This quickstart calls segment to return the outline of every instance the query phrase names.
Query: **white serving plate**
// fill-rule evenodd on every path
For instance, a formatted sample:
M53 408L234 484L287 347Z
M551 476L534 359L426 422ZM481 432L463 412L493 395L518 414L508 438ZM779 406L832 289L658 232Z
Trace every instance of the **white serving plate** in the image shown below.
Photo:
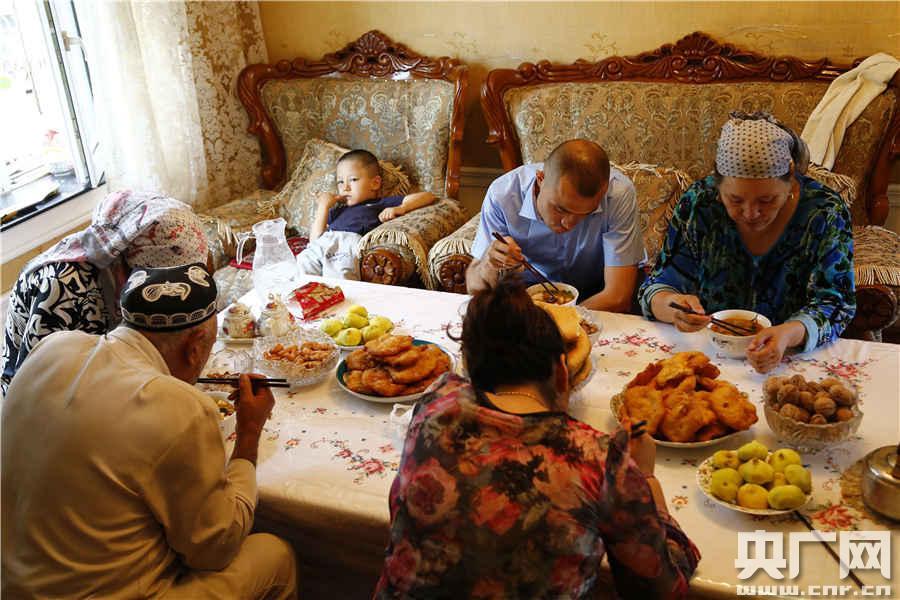
M710 456L699 465L696 474L696 481L702 492L710 499L718 504L735 511L758 516L771 516L788 514L806 506L812 500L812 493L806 494L806 500L802 506L792 509L755 509L743 507L717 498L710 490L710 486L712 473L716 470L712 463L713 456Z

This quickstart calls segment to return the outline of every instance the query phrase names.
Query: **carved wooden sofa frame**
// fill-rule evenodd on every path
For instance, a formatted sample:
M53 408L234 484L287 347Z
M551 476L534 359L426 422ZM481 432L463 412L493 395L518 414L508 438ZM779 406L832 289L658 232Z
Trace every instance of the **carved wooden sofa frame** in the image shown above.
M610 57L597 62L580 60L570 64L555 64L548 61L521 64L517 69L497 69L489 72L481 89L481 102L489 130L488 143L496 146L505 171L522 165L521 145L504 99L505 94L517 88L556 83L633 82L696 84L739 82L767 82L830 81L853 66L832 64L827 58L809 62L790 56L765 56L714 40L706 34L695 32L672 44L666 44L655 50L628 57ZM887 189L891 164L900 154L900 74L885 93L894 94L893 113L884 131L873 159L866 169L863 197L857 200L864 208L863 216L855 203L854 219L865 218L871 224L884 224L888 211ZM886 285L859 286L857 293L858 311L850 330L856 336L869 338L896 319L898 302L895 292ZM465 291L464 272L472 257L462 252L446 257L438 269L441 286L448 291ZM611 156L612 160L638 160L638 156L623 158ZM474 220L463 227L473 230Z

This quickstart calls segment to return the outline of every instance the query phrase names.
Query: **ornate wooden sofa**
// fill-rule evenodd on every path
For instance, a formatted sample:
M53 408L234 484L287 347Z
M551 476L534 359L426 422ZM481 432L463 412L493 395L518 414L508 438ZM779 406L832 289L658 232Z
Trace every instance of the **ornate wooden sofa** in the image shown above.
M555 146L569 138L586 138L600 142L615 163L649 163L685 172L691 181L707 175L713 166L718 133L731 110L768 110L799 132L832 80L851 66L834 65L827 59L808 62L796 58L765 56L717 41L699 31L652 51L629 57L611 57L597 62L577 61L573 64L525 63L516 68L490 71L482 88L482 104L489 129L488 143L497 145L505 170L544 159ZM851 210L855 225L883 224L888 212L887 189L891 162L900 154L900 77L896 78L884 93L874 100L848 130L833 170L856 191ZM874 271L858 263L858 311L852 333L870 337L897 318L897 293L871 275ZM432 247L430 269L445 290L464 291L464 269L472 259L468 253L479 215L474 216L462 229ZM636 184L646 243L649 231L661 229L653 222L640 186ZM869 244L891 243L897 236L882 228L869 228ZM668 220L670 210L653 213ZM891 280L896 286L900 271L897 267ZM860 257L879 255L875 252L859 252Z
M314 211L314 197L300 199L289 197L295 189L286 189L300 173L295 173L309 141L317 138L347 148L364 148L400 167L415 189L431 191L441 199L435 204L382 225L361 240L361 270L364 281L401 285L419 276L427 286L433 287L427 268L427 251L433 243L460 227L465 216L457 200L464 116L462 102L467 82L467 67L448 57L432 58L420 55L373 29L342 49L316 60L298 59L246 66L238 78L238 94L249 115L249 132L258 137L261 151L260 191L208 211L209 236L215 235L221 263L233 250L229 232L244 231L257 221L282 215L300 235L305 235Z

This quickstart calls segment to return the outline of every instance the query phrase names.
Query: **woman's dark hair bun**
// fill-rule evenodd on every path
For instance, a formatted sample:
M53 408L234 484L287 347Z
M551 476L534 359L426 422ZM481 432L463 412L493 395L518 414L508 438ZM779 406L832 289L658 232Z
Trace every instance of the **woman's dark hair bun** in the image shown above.
M560 355L565 353L565 347L557 326L550 316L534 303L519 280L504 278L495 287L475 293L469 302L463 322L461 342L467 370L476 388L492 392L498 385L546 381L552 376L554 367Z

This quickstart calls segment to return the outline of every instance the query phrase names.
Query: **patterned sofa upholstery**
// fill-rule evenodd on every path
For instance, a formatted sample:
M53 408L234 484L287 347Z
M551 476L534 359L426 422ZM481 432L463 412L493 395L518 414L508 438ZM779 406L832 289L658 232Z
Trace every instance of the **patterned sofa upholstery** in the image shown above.
M456 199L459 185L460 153L464 115L462 101L467 79L467 68L454 59L425 57L375 31L370 31L348 46L317 61L297 60L247 66L238 79L238 93L250 117L250 131L259 137L262 155L261 182L264 189L206 212L234 232L246 231L257 221L282 215L290 221L309 221L284 212L291 210L274 191L285 183L301 159L307 141L316 137L349 148L364 148L402 168L415 189L431 191L442 201L385 224L365 236L360 245L363 280L389 284L405 284L417 277L428 286L431 281L427 267L427 253L432 243L455 230L464 222L464 213Z
M579 136L601 143L614 163L649 163L681 170L693 180L710 173L719 131L731 110L768 110L799 131L834 77L850 67L831 65L827 59L807 63L796 58L763 56L714 40L703 33L694 33L676 42L636 56L613 57L596 62L579 61L573 64L525 63L517 69L496 69L488 74L482 90L482 103L490 133L487 141L497 146L505 170L527 163L542 161L558 143ZM899 76L886 91L874 100L848 130L834 167L834 172L847 177L857 192L851 209L855 225L882 224L888 215L887 190L891 160L896 157L900 130L900 108L898 98ZM863 324L861 335L868 337L890 323L888 316L896 314L896 296L877 280L874 286L859 285L857 324ZM458 266L465 266L469 256L444 256ZM456 281L460 277L446 267L441 280Z

